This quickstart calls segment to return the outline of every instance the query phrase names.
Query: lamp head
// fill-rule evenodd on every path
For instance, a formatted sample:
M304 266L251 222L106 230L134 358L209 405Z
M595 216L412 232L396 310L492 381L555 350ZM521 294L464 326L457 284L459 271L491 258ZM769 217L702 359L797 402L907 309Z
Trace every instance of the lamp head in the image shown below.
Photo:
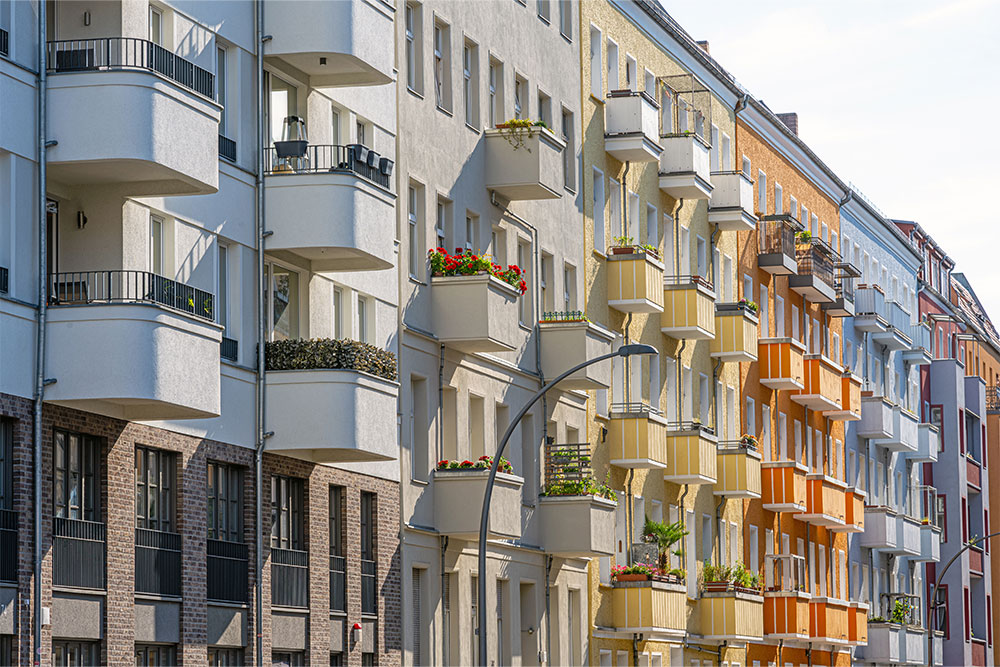
M619 355L624 357L636 355L657 355L658 353L656 348L647 344L628 344L620 347L618 351Z

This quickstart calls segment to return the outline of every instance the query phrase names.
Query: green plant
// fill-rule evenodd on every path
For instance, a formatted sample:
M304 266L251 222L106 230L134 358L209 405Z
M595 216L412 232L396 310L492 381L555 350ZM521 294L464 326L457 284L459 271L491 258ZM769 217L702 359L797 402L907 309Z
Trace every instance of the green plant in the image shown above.
M705 563L703 570L703 582L729 582L733 581L733 574L732 569L728 566Z
M758 313L759 308L757 303L751 300L744 298L737 303L741 306L754 313Z
M369 373L385 379L396 381L396 356L391 352L366 343L346 339L340 340L318 338L275 341L265 343L265 369L269 371L290 370L335 369L354 370Z
M440 471L457 470L489 470L493 462L493 457L489 456L481 456L476 461L466 460L461 461L444 459L437 462L436 470ZM497 472L513 474L513 467L505 457L501 457Z
M812 233L808 230L804 230L796 233L795 237L798 242L802 243L806 243L811 241L812 237Z
M540 120L536 121L532 121L528 119L512 119L503 123L497 124L496 127L512 146L516 150L523 147L530 152L530 148L526 146L525 141L532 138L537 130L534 128L541 128L548 129L546 123Z
M629 236L615 236L613 240L614 247L627 247L633 245L633 237Z
M560 480L547 484L540 494L542 496L588 496L593 495L617 502L617 493L606 483L598 482L593 477L576 480Z
M868 618L868 623L883 623L887 622L885 618L879 615L875 615L877 616L872 616Z
M679 521L671 523L659 522L652 520L646 515L642 534L648 540L656 543L658 547L660 564L665 566L667 555L673 545L680 541L688 532ZM678 549L677 555L682 557L682 553Z
M653 564L639 563L635 563L631 565L621 566L612 566L611 578L617 581L619 575L645 575L651 577L659 573L658 568Z
M456 255L449 254L445 248L440 247L428 250L428 257L432 275L446 277L464 275L477 275L487 273L513 286L522 296L526 291L526 283L523 277L523 270L518 265L508 265L505 270L500 264L494 263L489 255L483 254L476 254L469 250L456 248Z
M683 580L686 578L686 570L683 568L673 568L665 572L668 575L673 576Z
M894 603L891 614L891 622L899 624L903 624L906 623L912 610L912 607L908 600L904 598L897 598Z
M740 445L746 448L750 449L757 450L759 445L757 438L751 434L744 434L740 439Z

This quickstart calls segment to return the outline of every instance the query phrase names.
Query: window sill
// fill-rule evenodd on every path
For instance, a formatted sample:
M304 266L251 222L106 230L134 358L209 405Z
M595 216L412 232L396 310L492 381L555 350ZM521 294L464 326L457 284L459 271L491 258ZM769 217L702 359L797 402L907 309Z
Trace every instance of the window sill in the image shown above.
M437 110L443 113L449 117L453 117L453 112L439 105L436 105Z
M215 600L207 599L206 602L207 606L240 609L250 609L250 603L245 603L229 601Z
M568 44L572 44L573 42L572 36L564 33L560 30L560 35Z
M408 277L409 282L426 287L428 283L415 276L411 274Z
M481 133L481 129L476 127L470 123L466 122L465 124L467 129L478 135Z
M601 105L602 105L606 104L604 100L599 98L592 93L591 91L590 95L590 99L597 103Z
M420 92L408 86L407 87L407 92L416 97L419 99L423 100L424 99L424 95Z
M551 20L549 17L541 16L543 15L538 15L539 20L540 20L546 25L551 25Z
M564 186L564 190L569 193L575 196L577 194L577 190L573 188L568 186Z
M606 253L596 248L595 247L592 251L593 254L599 258L604 260L608 259Z

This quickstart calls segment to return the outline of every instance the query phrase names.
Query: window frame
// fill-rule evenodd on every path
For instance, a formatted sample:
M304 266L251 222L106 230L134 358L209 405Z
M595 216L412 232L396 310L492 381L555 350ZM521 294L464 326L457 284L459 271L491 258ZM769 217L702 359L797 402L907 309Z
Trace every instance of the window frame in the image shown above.
M103 483L101 466L103 455L103 439L81 433L55 428L53 435L53 517L96 522L102 522L101 496ZM63 457L67 463L61 466L59 462L58 443L60 436L66 439L64 446L72 446L72 439L77 439L79 450L75 457L81 464L76 476L80 487L77 491L79 502L75 510L69 504L68 499L72 497L72 469L68 467L73 457L67 450ZM60 484L60 469L62 473L63 498L67 500L60 506L56 489Z
M135 528L170 533L177 533L177 493L178 489L177 464L177 452L141 445L136 445L134 459L136 503L135 510ZM151 501L155 496L157 500L156 508L151 512ZM151 461L156 461L155 469L151 465ZM139 498L144 496L144 501L140 504Z
M244 543L244 467L233 464L209 459L206 466L206 473L208 482L206 490L207 532L207 539L227 542ZM220 504L226 508L224 512L219 511Z

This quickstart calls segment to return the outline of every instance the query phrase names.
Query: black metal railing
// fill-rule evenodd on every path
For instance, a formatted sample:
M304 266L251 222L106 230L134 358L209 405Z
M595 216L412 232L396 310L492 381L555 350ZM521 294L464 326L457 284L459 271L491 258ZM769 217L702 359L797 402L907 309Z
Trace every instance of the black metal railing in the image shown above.
M330 607L331 611L346 612L346 558L342 556L336 556L330 555Z
M266 175L278 175L342 171L351 172L385 189L389 189L393 162L360 145L308 145L302 156L279 156L277 149L272 147L265 150L264 171Z
M376 561L361 559L361 582L362 604L362 614L371 615L377 615L378 609L376 591Z
M795 257L795 233L798 229L793 223L791 218L775 218L771 216L765 216L757 224L759 250L759 254L781 254L791 257Z
M214 321L214 294L146 271L122 270L66 272L49 275L49 304L54 305L71 305L117 303L146 303L162 305L177 309L204 320Z
M811 276L832 287L834 286L833 269L833 262L830 254L825 248L814 242L806 242L796 243L796 256L799 276Z
M236 144L235 140L230 139L220 134L218 137L219 147L219 156L235 163L236 159Z
M9 35L7 30L0 29L0 55L9 56Z
M224 359L235 362L238 360L238 341L227 337L222 337L220 345L220 355L222 359Z
M758 447L756 443L749 440L741 439L737 440L731 440L719 441L717 445L717 450L719 454L740 454L749 451L757 451Z
M714 428L699 421L695 421L686 421L668 422L666 426L668 432L695 431L699 431L711 435L715 434Z
M0 267L0 293L7 293L9 290L9 271L7 267Z
M996 385L991 385L986 388L985 400L986 402L986 409L987 413L996 413L1000 412L1000 386Z
M248 602L248 549L246 544L209 539L207 543L207 573L208 577L207 596L209 600L236 602Z
M662 413L659 409L643 401L628 401L630 402L612 403L610 407L610 412L616 415L661 415Z
M744 300L739 302L716 302L715 306L717 315L724 314L730 314L737 313L749 318L756 323L759 317L757 306L751 306L748 301Z
M557 443L551 442L544 445L544 478L546 487L552 484L590 480L593 476L589 443Z
M104 523L64 518L55 518L53 525L53 581L55 585L94 589L105 589L105 554L106 528Z
M695 274L696 275L664 275L664 285L669 286L701 286L714 291L714 285L709 278Z
M181 586L182 575L181 556L181 534L137 528L135 532L135 592L174 596L180 596L182 591Z
M17 544L17 513L12 510L0 510L0 581L7 582L17 582L18 555Z
M304 551L276 548L272 547L270 551L271 557L271 606L296 607L303 608L308 607L308 553Z
M214 74L148 40L128 37L110 37L97 39L53 41L47 43L47 69L51 72L97 71L135 69L155 72L185 87L210 99L215 97Z

